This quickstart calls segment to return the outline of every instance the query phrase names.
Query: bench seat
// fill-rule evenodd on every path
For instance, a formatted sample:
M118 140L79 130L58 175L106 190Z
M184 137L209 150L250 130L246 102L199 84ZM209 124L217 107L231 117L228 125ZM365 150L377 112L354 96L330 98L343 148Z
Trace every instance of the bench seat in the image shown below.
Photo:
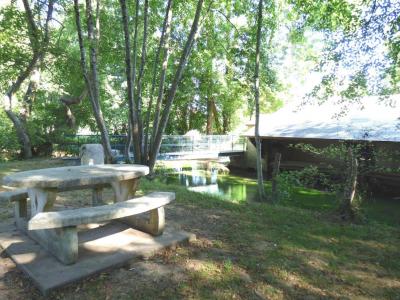
M175 194L168 192L155 192L142 197L129 200L123 202L119 202L109 205L105 205L94 207L88 207L61 211L45 212L39 213L32 218L28 223L28 230L48 229L57 228L102 222L126 217L138 214L152 210L166 205L175 199Z
M164 206L175 199L175 194L170 192L153 192L148 195L108 205L82 208L61 211L43 212L39 213L29 220L27 224L27 234L34 239L42 246L64 264L74 264L78 259L78 226L80 225L96 223L114 220L118 220L132 227L156 236L161 235L164 229L165 219ZM145 212L150 212L150 217L147 219L136 216Z
M0 201L8 201L13 202L17 201L26 200L28 197L28 193L26 189L13 189L15 190L3 191L5 192L0 192Z

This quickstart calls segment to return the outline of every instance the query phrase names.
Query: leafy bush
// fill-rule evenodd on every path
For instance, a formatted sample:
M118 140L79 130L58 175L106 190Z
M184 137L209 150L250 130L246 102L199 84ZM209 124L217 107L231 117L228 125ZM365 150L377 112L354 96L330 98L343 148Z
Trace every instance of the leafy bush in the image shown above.
M341 191L341 188L337 182L336 182L326 174L322 172L315 166L310 166L298 171L291 171L281 172L277 177L278 191L278 200L290 200L294 190L297 187L313 188L333 192Z
M16 134L11 123L3 110L0 110L0 121L1 119L0 126L0 161L6 160L17 157L19 153L19 149L20 149Z

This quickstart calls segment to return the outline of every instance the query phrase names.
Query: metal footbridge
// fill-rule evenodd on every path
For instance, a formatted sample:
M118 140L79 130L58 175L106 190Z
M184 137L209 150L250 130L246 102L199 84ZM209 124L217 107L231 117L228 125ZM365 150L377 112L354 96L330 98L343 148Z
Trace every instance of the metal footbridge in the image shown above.
M202 135L196 136L174 135L164 135L162 141L158 159L215 159L219 157L240 155L246 151L246 138L238 135ZM101 143L101 139L100 135L65 135L62 143L58 145L59 150L73 154L78 154L81 145L91 143ZM123 159L123 155L126 141L126 135L110 135L111 146L117 157Z

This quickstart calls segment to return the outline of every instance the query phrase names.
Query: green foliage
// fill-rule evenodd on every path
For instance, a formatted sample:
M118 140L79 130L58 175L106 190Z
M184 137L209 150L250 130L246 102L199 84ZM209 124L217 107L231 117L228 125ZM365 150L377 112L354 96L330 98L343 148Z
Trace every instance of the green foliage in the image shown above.
M8 88L9 80L15 80L19 72L27 63L31 54L31 50L29 46L26 42L28 38L27 29L24 13L13 5L9 5L1 8L0 11L0 92L7 88Z
M396 149L392 149L390 145L377 143L366 142L348 142L336 143L323 147L317 147L307 144L301 144L293 145L294 148L299 149L304 152L313 155L316 160L320 157L329 164L320 169L315 166L306 168L300 171L285 172L279 175L278 182L280 182L279 187L282 199L289 199L294 187L302 187L322 189L336 194L337 202L340 207L345 196L344 191L349 188L349 157L348 152L350 148L354 154L358 163L356 192L354 200L352 203L352 213L354 214L356 221L364 221L364 215L361 209L363 202L370 200L378 184L373 174L399 173L398 161L400 154Z
M292 172L281 172L277 177L276 179L277 183L277 190L276 201L279 202L283 202L292 200L292 197L294 193L296 187L300 186L300 183L296 175Z
M338 189L337 183L336 183L326 174L322 172L315 166L309 166L297 171L288 171L282 172L277 176L278 192L278 201L286 201L291 200L294 194L296 188L300 187L316 189L323 190L330 192L336 192Z
M350 1L344 0L332 0L328 1L320 0L290 0L289 2L298 9L291 12L291 17L298 20L299 24L299 31L300 33L305 25L319 30L327 30L334 31L338 29L351 30L353 29L357 22L357 12L359 12L359 8Z
M11 123L6 116L4 111L0 109L0 120L5 120L0 122L0 162L4 160L12 159L17 157L19 146L16 134Z
M318 29L321 19L323 24L331 24L324 32L326 43L319 70L329 81L322 80L320 84L311 95L315 96L319 92L323 98L334 94L345 101L366 95L373 95L380 94L385 95L398 93L399 89L398 80L398 69L399 61L398 57L399 41L398 36L399 28L398 24L400 16L400 3L396 1L337 1L327 1L320 9L335 11L331 15L336 22L325 21L326 17L306 19L313 27ZM320 1L315 1L316 5L320 5ZM312 5L306 5L307 8L312 8ZM300 3L309 1L296 1Z
M255 56L256 3L252 1L224 1L206 1L201 19L199 36L194 44L192 53L178 89L166 134L182 134L194 128L205 133L207 120L212 118L212 133L226 133L235 129L244 119L253 114L253 76ZM385 36L392 61L391 77L395 84L397 76L399 40L396 36L398 22L396 6L390 6L388 12L380 11L382 16L391 17L387 20L371 10L371 1L355 1L337 0L331 1L290 0L286 1L266 1L262 31L262 48L260 75L260 96L261 112L268 113L280 108L289 97L288 92L297 81L300 86L307 81L309 74L320 60L319 43L329 50L322 59L336 63L344 61L346 65L356 64L357 59L346 60L345 47L338 48L340 38L350 39L351 35L363 28L371 29L377 23L376 33L387 27L391 30ZM88 98L69 107L76 120L75 128L68 128L66 110L60 101L61 96L78 97L84 90L73 10L71 1L56 1L57 21L51 22L49 47L40 68L40 81L36 90L31 112L26 122L34 148L58 143L65 134L75 133L82 128L98 133ZM101 107L110 133L125 134L127 130L127 107L124 70L123 34L119 1L104 0L100 8L100 34L98 56ZM19 6L11 4L2 7L0 11L0 90L3 95L32 57L24 11ZM174 2L171 41L171 54L167 72L167 83L171 81L194 14L196 0ZM142 117L146 115L150 94L153 65L165 10L165 1L156 0L150 3L147 61L143 79L143 104ZM340 96L347 98L358 97L370 93L370 70L356 67L345 90L341 90ZM323 77L322 83L326 93L320 93L321 99L336 93L336 71ZM29 77L19 91L13 110L18 113L24 106L23 99ZM42 17L44 6L40 1L33 0L35 18ZM143 41L143 15L141 6L139 17L138 45ZM135 3L131 0L128 4L129 15L134 16ZM288 52L292 54L293 62L283 67ZM288 74L300 74L293 83L288 78ZM374 17L369 25L363 15ZM85 16L82 13L82 25L86 27ZM3 113L0 117L2 122L7 118ZM138 46L138 67L141 54ZM212 115L209 108L211 101L213 105ZM134 21L131 17L129 25L133 27ZM354 44L346 50L357 49ZM314 36L324 36L320 40Z

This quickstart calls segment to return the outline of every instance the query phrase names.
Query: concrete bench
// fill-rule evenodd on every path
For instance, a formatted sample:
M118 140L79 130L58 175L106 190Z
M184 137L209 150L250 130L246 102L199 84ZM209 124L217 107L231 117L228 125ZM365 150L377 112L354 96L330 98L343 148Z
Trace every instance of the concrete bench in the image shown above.
M26 189L20 188L22 189L17 189L1 192L0 193L0 202L3 201L10 202L14 202L14 214L16 222L16 223L20 223L21 218L26 218L27 216L27 205L28 193Z
M117 219L133 227L149 233L153 235L161 235L163 231L165 222L164 206L175 199L175 194L168 192L154 192L145 196L121 202L114 203L114 204L60 211L44 212L39 213L29 220L27 225L29 235L37 241L64 264L71 264L76 262L78 258L78 226L88 224L109 221ZM147 220L134 216L145 212L150 212L150 216Z
M26 200L28 197L28 193L26 189L14 189L16 190L12 190L1 192L0 193L0 201L6 201L13 202L17 201Z
M14 202L14 214L16 223L21 223L21 218L27 218L27 201L29 197L27 189L21 188L2 192L0 192L0 202L3 201L10 202ZM104 187L110 187L110 184L106 185L89 186L80 188L92 188L93 191L92 196L92 205L97 205L102 202L101 194ZM63 192L74 190L77 188L63 188L58 191Z

